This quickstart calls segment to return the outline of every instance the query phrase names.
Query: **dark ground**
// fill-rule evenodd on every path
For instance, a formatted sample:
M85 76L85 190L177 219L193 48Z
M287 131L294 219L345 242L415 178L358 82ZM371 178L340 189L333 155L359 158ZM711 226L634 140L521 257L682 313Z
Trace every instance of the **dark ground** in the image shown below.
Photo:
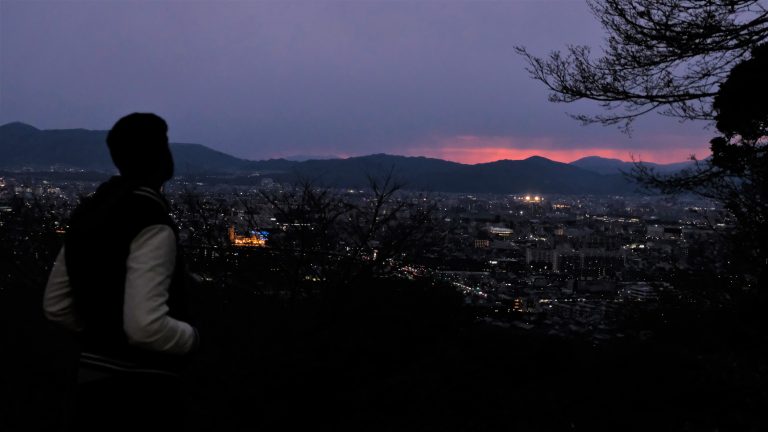
M504 430L527 431L593 430L642 431L761 431L766 399L764 337L752 324L758 313L754 304L694 312L687 310L668 311L664 319L641 319L627 325L650 330L644 339L632 337L596 345L586 340L571 340L473 323L460 297L428 283L373 281L364 287L366 294L328 301L288 300L268 295L257 295L244 287L202 290L199 312L203 343L202 350L184 377L183 430L289 430L308 427L335 430ZM66 419L73 406L71 379L77 358L70 339L43 319L41 308L42 285L5 285L0 292L0 319L2 367L0 431L54 429Z

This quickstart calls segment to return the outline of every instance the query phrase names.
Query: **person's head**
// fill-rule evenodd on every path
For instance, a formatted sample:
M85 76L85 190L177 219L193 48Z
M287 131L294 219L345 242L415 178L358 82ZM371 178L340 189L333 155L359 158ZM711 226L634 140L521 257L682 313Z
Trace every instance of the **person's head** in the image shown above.
M167 124L161 117L151 113L133 113L118 120L109 132L106 139L112 160L122 176L148 186L159 187L165 182L173 177L174 169L173 161L168 142L167 133L168 129Z

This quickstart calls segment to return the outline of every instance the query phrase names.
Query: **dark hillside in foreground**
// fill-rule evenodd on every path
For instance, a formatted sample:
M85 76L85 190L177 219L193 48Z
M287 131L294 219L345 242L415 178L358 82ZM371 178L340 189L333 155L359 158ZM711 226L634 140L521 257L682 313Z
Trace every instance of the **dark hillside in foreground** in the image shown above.
M627 323L625 339L599 344L492 326L473 321L460 296L435 285L418 281L375 279L362 280L344 295L292 300L278 294L281 281L270 279L268 269L276 264L269 255L256 255L234 275L198 287L194 304L199 328L206 343L184 378L186 411L180 417L180 430L347 430L540 431L757 430L765 396L760 389L759 362L754 363L756 330L738 316L756 316L754 302L746 302L746 308L703 311L697 307L665 311L663 320L655 313ZM40 232L14 248L16 255L3 248L0 299L0 331L4 374L0 383L0 426L9 431L51 429L64 417L72 400L66 377L74 368L75 345L62 332L46 323L40 309L41 294L59 239ZM119 419L103 419L107 429L119 427Z

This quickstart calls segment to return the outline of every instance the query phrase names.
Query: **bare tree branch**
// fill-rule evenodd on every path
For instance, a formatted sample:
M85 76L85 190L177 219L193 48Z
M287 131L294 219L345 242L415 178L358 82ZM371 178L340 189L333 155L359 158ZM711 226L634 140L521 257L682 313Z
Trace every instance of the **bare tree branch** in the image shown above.
M718 85L724 81L735 64L749 57L750 50L768 38L768 13L758 0L588 0L590 8L607 33L607 40L601 56L594 58L588 46L569 46L564 53L555 50L546 57L535 56L522 47L516 47L516 51L528 61L527 71L550 90L549 101L567 103L582 100L593 100L610 113L601 115L578 114L573 116L583 123L618 124L627 132L633 120L650 112L691 120L713 120L712 99L717 93Z

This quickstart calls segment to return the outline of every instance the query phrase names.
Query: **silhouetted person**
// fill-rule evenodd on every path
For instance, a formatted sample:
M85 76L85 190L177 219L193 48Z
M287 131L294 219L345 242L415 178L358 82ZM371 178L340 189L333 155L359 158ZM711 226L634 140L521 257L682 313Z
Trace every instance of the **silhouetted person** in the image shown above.
M65 241L49 277L44 296L44 310L47 318L77 333L82 346L77 408L79 422L110 421L99 426L108 431L134 423L152 427L157 422L145 423L146 418L159 416L173 422L171 415L178 408L180 393L177 373L183 368L198 344L197 330L186 322L183 269L177 251L177 232L166 201L160 191L163 184L173 176L173 162L168 142L166 121L153 114L134 113L120 119L109 132L106 140L112 159L120 173L101 185L93 195L83 200L73 213Z

